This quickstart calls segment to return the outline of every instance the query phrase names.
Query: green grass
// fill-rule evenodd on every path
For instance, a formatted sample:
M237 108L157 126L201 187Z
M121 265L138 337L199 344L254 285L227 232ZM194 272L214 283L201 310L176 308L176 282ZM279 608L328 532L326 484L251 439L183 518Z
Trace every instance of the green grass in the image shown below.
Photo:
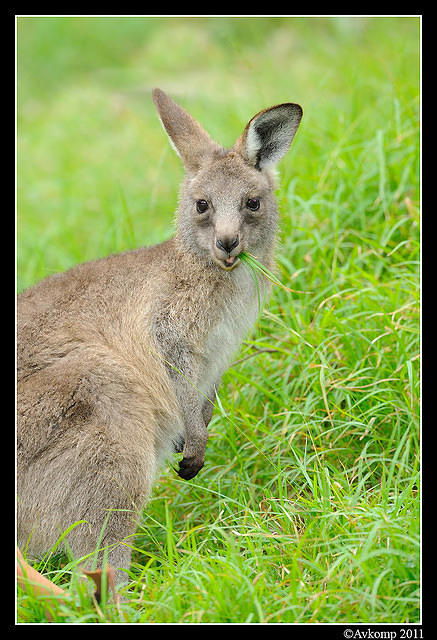
M87 260L170 237L182 169L156 117L150 91L158 85L179 101L225 146L231 145L253 113L281 101L300 102L305 114L290 153L281 161L278 194L281 216L281 235L275 275L289 291L274 285L270 302L225 377L211 424L205 469L191 482L183 482L169 466L158 482L135 539L129 589L119 609L112 604L97 609L68 559L56 555L35 566L69 591L68 603L54 607L55 622L256 622L420 623L420 580L419 183L419 20L415 18L174 18L109 19L25 18L18 21L18 290L47 275ZM17 622L45 622L43 603L19 589Z

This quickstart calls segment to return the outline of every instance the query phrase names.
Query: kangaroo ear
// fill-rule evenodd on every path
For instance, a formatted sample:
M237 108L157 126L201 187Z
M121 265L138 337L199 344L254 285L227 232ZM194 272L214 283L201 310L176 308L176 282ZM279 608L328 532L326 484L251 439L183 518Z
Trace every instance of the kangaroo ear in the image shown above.
M283 103L259 112L250 120L242 134L237 140L234 147L245 159L249 163L261 170L277 163L286 153L295 135L302 117L302 108L296 103Z
M195 172L200 168L206 157L213 155L215 151L219 150L220 146L214 142L200 124L181 107L174 102L165 92L158 88L154 88L152 94L157 110L162 123L176 152L180 156L186 170L190 172Z

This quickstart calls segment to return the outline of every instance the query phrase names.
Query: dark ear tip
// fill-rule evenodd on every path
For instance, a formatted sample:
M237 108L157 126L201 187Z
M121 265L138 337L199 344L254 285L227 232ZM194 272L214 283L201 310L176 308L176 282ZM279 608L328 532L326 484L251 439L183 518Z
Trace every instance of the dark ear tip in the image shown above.
M303 110L301 106L297 103L285 103L282 105L278 105L280 106L287 107L289 112L298 117L301 118L303 114Z
M302 115L303 115L303 108L297 103L293 103L295 109Z

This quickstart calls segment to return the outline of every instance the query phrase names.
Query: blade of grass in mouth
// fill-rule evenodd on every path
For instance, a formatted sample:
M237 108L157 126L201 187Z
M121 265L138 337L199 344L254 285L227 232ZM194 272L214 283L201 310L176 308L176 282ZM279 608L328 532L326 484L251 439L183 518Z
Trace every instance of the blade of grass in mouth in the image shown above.
M257 271L263 275L274 284L281 287L283 289L288 292L299 293L312 293L308 291L298 291L285 286L277 277L254 256L252 254L243 251L238 256L243 263L247 265L249 269Z

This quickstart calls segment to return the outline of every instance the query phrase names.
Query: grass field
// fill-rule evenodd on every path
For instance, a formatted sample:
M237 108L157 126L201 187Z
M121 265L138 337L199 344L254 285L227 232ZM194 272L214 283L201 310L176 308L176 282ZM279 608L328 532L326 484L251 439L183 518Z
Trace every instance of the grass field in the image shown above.
M73 563L55 551L34 566L68 591L67 603L52 606L54 622L212 623L415 623L420 622L420 496L419 267L420 249L419 184L419 18L155 18L18 18L18 216L18 290L79 262L166 239L171 235L182 168L162 129L151 98L151 88L158 85L189 110L222 145L231 146L251 116L263 108L286 100L301 103L305 115L290 152L281 162L278 195L281 214L281 238L277 258L277 276L293 293L276 287L264 313L225 376L211 425L205 468L192 482L184 482L168 467L157 484L135 540L129 588L119 609L109 602L97 609L89 596L89 586L73 572ZM19 588L17 622L46 622L44 603Z

